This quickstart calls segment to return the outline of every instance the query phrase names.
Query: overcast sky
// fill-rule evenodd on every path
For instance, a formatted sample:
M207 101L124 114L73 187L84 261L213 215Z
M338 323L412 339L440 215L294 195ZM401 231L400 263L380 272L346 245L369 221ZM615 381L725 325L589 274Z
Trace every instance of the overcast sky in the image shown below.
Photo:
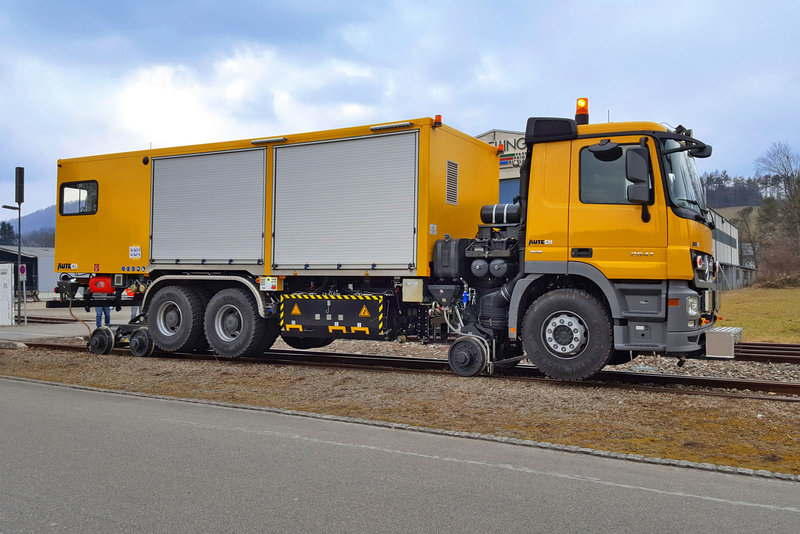
M775 141L784 141L800 151L800 31L800 3L769 1L470 1L248 1L141 2L0 0L0 204L14 203L14 166L26 167L25 215L56 202L56 159L204 142L269 136L442 114L446 123L475 136L491 129L523 130L528 116L573 116L576 97L589 97L591 122L646 120L694 128L695 135L715 147L713 157L697 161L700 172L725 169L732 175L753 176L753 160ZM16 217L7 211L0 218Z

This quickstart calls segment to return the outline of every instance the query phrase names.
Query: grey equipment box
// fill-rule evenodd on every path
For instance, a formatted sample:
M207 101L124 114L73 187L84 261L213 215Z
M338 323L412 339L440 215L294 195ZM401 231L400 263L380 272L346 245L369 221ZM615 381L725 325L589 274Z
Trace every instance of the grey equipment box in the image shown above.
M729 359L734 359L734 345L742 340L742 328L738 327L715 327L706 332L706 357L710 358Z

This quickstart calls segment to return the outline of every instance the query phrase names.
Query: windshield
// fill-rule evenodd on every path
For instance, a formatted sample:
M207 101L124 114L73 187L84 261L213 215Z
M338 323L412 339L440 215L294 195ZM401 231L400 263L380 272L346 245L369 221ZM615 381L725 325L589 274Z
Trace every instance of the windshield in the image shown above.
M673 203L678 206L702 213L707 210L701 182L695 166L693 158L689 154L687 149L665 155L665 165L670 196ZM673 139L664 139L664 151L680 148L684 145Z

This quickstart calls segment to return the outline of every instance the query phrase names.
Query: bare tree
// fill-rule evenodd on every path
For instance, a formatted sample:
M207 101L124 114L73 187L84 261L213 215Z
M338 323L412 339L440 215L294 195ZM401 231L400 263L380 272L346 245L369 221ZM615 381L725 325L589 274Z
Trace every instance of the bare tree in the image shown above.
M754 208L751 205L738 211L737 217L730 221L739 229L739 238L740 252L743 260L747 255L751 258L755 269L759 269L760 258L760 254L764 241L765 235L759 230L753 214ZM743 245L750 245L748 249Z
M777 187L778 197L781 202L780 213L781 219L780 224L787 236L791 238L796 246L800 247L800 155L785 142L774 142L766 152L754 161L755 170L760 175L770 175Z

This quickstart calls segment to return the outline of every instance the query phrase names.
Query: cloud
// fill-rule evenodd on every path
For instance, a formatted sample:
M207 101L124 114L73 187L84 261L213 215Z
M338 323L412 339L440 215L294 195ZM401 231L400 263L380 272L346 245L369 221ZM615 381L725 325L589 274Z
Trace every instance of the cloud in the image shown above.
M364 102L364 88L379 96L385 89L372 68L354 62L331 58L321 58L316 61L300 61L284 58L275 49L250 45L240 47L202 69L185 65L158 65L139 69L123 81L113 98L119 117L118 128L129 136L150 142L155 146L167 146L239 138L250 135L265 135L356 124L369 118L376 111Z

